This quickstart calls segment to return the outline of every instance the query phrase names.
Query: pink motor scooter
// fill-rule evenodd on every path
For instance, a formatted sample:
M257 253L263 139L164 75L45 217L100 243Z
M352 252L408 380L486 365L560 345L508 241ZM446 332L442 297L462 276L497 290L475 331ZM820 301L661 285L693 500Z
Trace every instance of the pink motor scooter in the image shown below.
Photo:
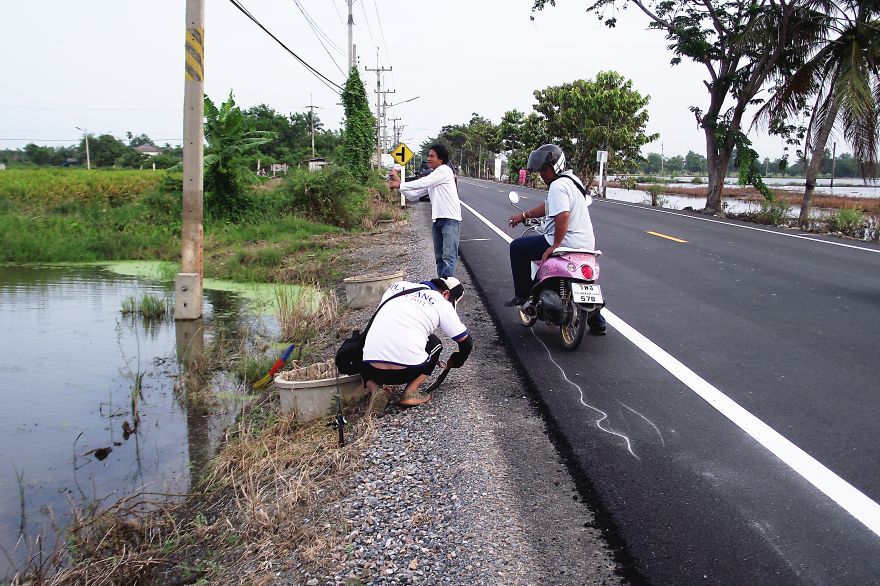
M587 318L604 306L601 288L596 282L599 276L598 257L602 251L559 247L544 263L532 261L533 285L529 300L519 308L520 319L525 326L532 327L538 319L550 325L559 327L564 348L571 350L576 349L580 344L588 327ZM540 220L529 218L524 223L527 227L523 234L531 230L537 231ZM517 210L524 211L518 206L519 196L512 190L508 196L511 203Z

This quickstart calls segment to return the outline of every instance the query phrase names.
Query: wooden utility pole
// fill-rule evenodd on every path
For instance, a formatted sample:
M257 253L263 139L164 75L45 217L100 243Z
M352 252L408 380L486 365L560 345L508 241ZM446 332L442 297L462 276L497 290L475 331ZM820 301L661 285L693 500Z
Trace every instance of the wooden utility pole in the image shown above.
M181 272L177 275L175 285L175 320L191 320L202 318L203 234L203 217L204 69L204 0L186 0L186 21L183 153L183 202Z

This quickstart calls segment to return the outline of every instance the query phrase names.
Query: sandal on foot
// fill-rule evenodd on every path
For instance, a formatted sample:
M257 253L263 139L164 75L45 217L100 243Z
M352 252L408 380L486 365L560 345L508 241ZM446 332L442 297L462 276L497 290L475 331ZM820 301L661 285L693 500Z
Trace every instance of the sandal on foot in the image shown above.
M409 393L405 393L399 402L400 406L409 407L420 405L426 403L430 400L430 394L419 391Z

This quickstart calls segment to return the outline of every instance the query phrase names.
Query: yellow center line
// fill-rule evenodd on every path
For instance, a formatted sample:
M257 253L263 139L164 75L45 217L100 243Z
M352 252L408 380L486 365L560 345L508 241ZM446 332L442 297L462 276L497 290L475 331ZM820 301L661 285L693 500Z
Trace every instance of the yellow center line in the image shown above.
M687 243L687 241L682 239L676 238L671 236L656 232L650 231L646 231L647 234L651 235L670 240L681 243Z

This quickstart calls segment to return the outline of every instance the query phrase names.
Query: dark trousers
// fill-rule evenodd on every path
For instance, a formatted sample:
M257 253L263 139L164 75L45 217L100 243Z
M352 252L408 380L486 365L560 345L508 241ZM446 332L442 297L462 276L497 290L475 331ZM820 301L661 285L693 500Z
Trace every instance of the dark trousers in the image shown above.
M519 300L526 300L530 295L532 286L531 267L531 261L539 261L550 246L543 235L531 235L514 239L510 245L509 252L515 295Z
M434 370L438 362L442 349L442 341L432 333L428 338L425 349L429 356L428 360L423 365L412 366L401 369L392 370L380 369L367 362L363 362L361 373L363 382L372 381L381 385L406 385L422 375L430 375Z

